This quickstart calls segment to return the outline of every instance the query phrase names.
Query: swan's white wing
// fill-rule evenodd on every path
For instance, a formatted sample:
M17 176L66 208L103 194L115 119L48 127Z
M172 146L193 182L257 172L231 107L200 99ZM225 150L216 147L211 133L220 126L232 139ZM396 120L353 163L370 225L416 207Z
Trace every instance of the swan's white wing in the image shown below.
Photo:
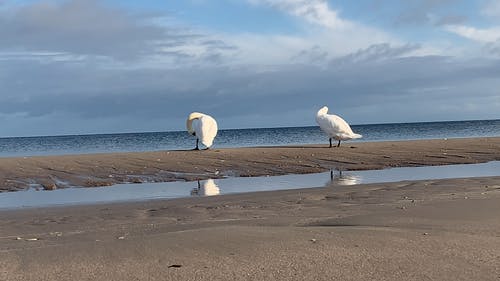
M331 115L325 114L317 117L317 121L321 129L326 133L331 136L335 136L340 133L345 133L346 128L350 129L348 124L342 119L335 115Z
M203 116L193 122L193 129L195 130L196 134L196 135L202 143L204 146L208 147L212 146L213 142L214 139L217 134L218 128L215 119L208 115L203 115Z
M337 130L338 134L348 135L352 135L354 134L350 126L345 120L340 117L336 115L328 115L328 116L332 123L335 123L337 127Z
M317 117L317 121L321 129L331 137L338 139L344 140L354 138L358 138L362 136L354 133L349 125L345 120L340 117L336 115L325 114Z
M326 115L318 115L316 118L316 120L318 124L320 127L320 129L328 135L331 136L331 132L335 131L334 130L334 128L328 118L326 118Z

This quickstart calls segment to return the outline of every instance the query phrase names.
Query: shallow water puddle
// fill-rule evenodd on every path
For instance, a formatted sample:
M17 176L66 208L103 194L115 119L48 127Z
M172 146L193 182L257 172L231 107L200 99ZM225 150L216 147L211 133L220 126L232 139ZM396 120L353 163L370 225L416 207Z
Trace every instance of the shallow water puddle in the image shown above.
M178 198L193 196L210 196L223 194L305 188L310 187L319 187L341 185L350 185L401 181L406 180L421 180L471 177L500 176L500 160L486 163L476 164L396 168L381 170L355 171L336 171L312 174L259 177L232 177L221 179L212 179L195 182L175 182L128 184L119 184L108 187L84 188L69 188L50 191L37 191L33 189L26 191L0 193L0 209L6 209L30 207L40 207L64 205L89 204L130 201L138 201L152 199Z

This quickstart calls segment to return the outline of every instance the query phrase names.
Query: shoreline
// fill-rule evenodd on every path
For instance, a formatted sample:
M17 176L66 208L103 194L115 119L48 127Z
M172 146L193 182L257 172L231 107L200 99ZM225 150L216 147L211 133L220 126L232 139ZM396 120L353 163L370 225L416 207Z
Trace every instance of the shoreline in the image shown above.
M401 141L365 142L346 142L339 148L328 148L326 144L320 145L230 148L201 151L165 151L47 156L0 158L0 192L23 190L31 186L49 190L75 186L86 187L108 186L119 183L128 183L182 181L189 181L228 176L244 177L315 173L336 169L347 170L370 170L394 167L410 167L436 165L481 163L491 161L500 160L500 137L483 137L479 138L465 138Z

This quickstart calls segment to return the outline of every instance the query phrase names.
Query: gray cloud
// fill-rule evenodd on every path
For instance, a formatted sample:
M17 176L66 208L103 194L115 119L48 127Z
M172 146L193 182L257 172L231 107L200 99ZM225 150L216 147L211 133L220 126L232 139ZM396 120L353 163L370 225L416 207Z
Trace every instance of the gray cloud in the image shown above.
M420 48L420 46L416 44L407 44L402 46L394 47L387 43L381 43L372 45L364 49L361 49L353 53L331 60L332 65L341 65L357 63L365 63L369 62L385 60L399 57L407 54Z
M300 51L299 53L291 57L292 61L300 63L319 63L321 64L325 62L328 58L328 52L321 49L322 48L316 45L308 49Z
M460 59L440 56L412 57L412 52L419 50L420 45L408 44L397 46L381 43L357 50L345 56L328 60L328 52L316 46L291 56L290 63L283 65L241 65L229 63L232 53L239 50L216 37L197 33L185 28L153 24L154 19L165 15L145 14L134 14L104 6L103 2L75 0L54 4L37 4L26 6L12 13L0 12L0 119L4 125L0 129L0 136L15 135L91 133L143 131L183 130L185 115L194 110L210 113L218 119L221 128L260 127L314 125L314 113L321 105L327 105L352 123L398 122L455 119L497 118L500 111L500 61L492 59ZM498 44L492 44L488 50L498 54ZM30 31L33 36L15 36ZM189 52L190 46L195 46L198 53Z
M182 59L190 56L181 50L171 51L172 48L198 44L206 48L207 56L211 56L214 52L230 48L224 42L212 40L203 35L184 27L168 24L169 15L157 13L131 13L123 9L109 7L100 1L94 0L72 0L60 3L48 2L40 2L23 6L15 10L0 11L0 51L47 52L56 52L77 55L102 56L120 60L133 60L141 57L155 55L170 56ZM166 23L160 24L154 23L161 20Z
M446 15L436 20L434 24L437 26L453 25L465 23L467 21L467 17L460 15Z
M16 93L0 97L0 116L19 116L18 120L44 120L61 116L70 116L69 121L57 120L59 127L50 129L52 133L91 133L100 130L102 123L95 127L91 125L106 120L105 124L120 124L109 130L152 130L183 129L183 119L188 112L195 110L211 113L221 121L221 128L242 127L314 125L312 115L318 107L325 104L354 123L366 123L447 119L490 118L500 111L500 88L500 61L461 61L447 57L398 57L413 48L409 46L391 49L387 46L376 46L373 58L385 58L368 60L346 59L341 67L336 63L327 66L297 65L277 66L266 72L255 71L251 66L241 67L227 67L185 68L173 70L143 68L134 70L89 68L84 65L76 64L63 67L56 63L23 62L11 61L9 71L0 75L0 82L7 86L6 93ZM367 48L346 57L352 58L363 57ZM484 102L491 110L490 114L476 105ZM19 80L18 73L24 73L26 80ZM30 131L30 124L26 122L25 131ZM6 130L1 135L10 135ZM469 104L470 111L464 111Z
M139 26L133 23L140 20L139 16L129 14L103 6L96 8L99 3L93 0L87 1L79 0L66 2L60 5L47 2L37 3L23 7L13 13L15 15L3 14L0 19L0 37L4 39L0 45L4 49L21 49L35 51L52 51L94 55L117 56L123 57L130 56L134 57L140 54L141 50L149 50L153 47L150 42L160 40L166 36L166 30L150 25Z
M484 45L486 46L484 47L487 53L500 57L500 39L495 42L491 42Z
M456 24L465 22L468 18L464 16L456 14L450 14L446 8L450 7L463 0L410 0L405 2L404 8L396 18L395 23L398 25L415 25L428 24L437 25Z

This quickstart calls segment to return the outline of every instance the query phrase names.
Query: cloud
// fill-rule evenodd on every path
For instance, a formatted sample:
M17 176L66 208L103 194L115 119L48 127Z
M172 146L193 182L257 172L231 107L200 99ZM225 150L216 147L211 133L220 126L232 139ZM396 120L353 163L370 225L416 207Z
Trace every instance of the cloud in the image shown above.
M353 53L340 57L333 59L331 62L332 65L341 65L350 64L357 63L355 64L363 63L380 61L397 58L410 54L414 51L418 50L421 46L414 44L407 44L402 46L394 47L387 43L383 43L381 44L374 44L365 49L361 49Z
M315 45L310 48L302 50L297 54L291 57L292 61L299 63L322 64L328 59L328 52L324 50L319 46Z
M121 8L111 7L98 0L70 0L72 1L53 2L41 1L27 4L0 12L0 52L23 52L30 57L33 53L46 52L59 53L63 55L79 56L105 57L121 61L139 60L149 57L161 56L173 60L185 60L189 58L199 59L204 57L211 60L218 52L227 51L229 47L222 42L215 40L204 34L200 34L186 27L174 25L167 14L146 12L140 13L133 13Z
M111 131L183 129L183 122L178 121L191 111L198 110L213 114L221 123L221 128L309 125L314 125L313 114L318 107L325 104L354 123L368 123L447 119L453 116L472 118L479 116L491 116L500 111L498 96L500 69L498 61L463 61L447 57L416 57L408 56L416 46L404 46L374 45L345 56L342 67L335 58L330 65L319 66L299 64L278 65L264 71L250 65L242 66L213 66L167 70L158 68L118 69L91 68L87 65L70 64L63 67L58 63L9 62L9 72L0 74L0 82L9 94L0 96L0 116L17 116L18 124L25 124L25 130L30 130L29 119L48 124L51 119L58 125L52 128L52 133L91 133ZM478 107L482 101L488 102L489 113ZM462 107L471 104L469 111L464 115ZM446 111L441 107L447 104ZM285 119L278 116L290 116Z
M496 0L489 0L483 8L482 7L481 14L482 14L488 17L495 18L500 18L500 2Z
M138 56L143 49L149 50L153 47L149 42L165 38L165 31L160 28L150 25L139 26L133 23L140 20L140 16L131 15L122 11L100 6L97 1L87 1L79 0L65 2L58 4L47 2L43 2L22 6L11 15L7 13L1 14L0 37L6 39L1 41L0 47L4 49L21 49L35 51L50 51L92 55L119 56Z
M251 3L256 4L262 4L269 5L286 12L292 15L303 19L310 23L315 24L332 29L341 29L350 24L349 22L340 18L337 11L330 8L326 0L247 0Z
M375 44L401 44L400 40L381 29L342 18L337 10L329 6L329 2L325 0L247 0L250 4L267 6L297 18L301 24L299 32L292 34L273 34L269 35L255 34L236 34L229 37L224 37L224 41L239 48L237 62L255 64L285 64L289 63L322 64L326 63L332 58L348 54L355 50Z
M465 22L468 18L463 15L450 13L448 8L457 4L458 0L409 0L411 1L406 1L399 15L397 16L395 21L397 25L422 25L429 24L439 26L449 24L457 24Z
M299 59L303 62L318 61L318 55L310 52L314 48L321 49L321 56L326 59L335 56L344 55L356 49L379 43L397 43L396 39L384 31L352 22L339 18L337 12L329 7L327 2L322 0L308 1L248 0L255 4L272 6L284 12L289 13L319 28L306 29L300 34L291 35L281 34L235 33L227 34L204 30L197 30L188 26L180 26L168 15L157 13L131 13L123 8L111 7L97 0L73 0L61 2L38 2L23 5L8 12L0 12L0 37L5 39L0 42L0 59L10 56L20 57L24 55L25 59L42 59L41 54L52 54L52 60L94 61L102 65L117 64L121 67L130 67L129 61L134 61L135 67L174 67L190 65L233 64L280 64ZM307 51L310 55L304 56Z
M444 30L457 35L461 37L478 43L482 45L482 50L487 52L489 54L497 55L500 53L498 50L498 42L500 42L500 26L494 25L487 27L480 28L458 22L454 23L449 21L442 24ZM492 18L499 17L500 15L500 2L496 1L488 1L483 7L480 12L484 16Z
M467 17L460 15L447 15L440 18L435 19L434 21L434 25L439 26L452 25L456 25L461 24L467 21Z
M449 25L445 26L445 30L463 37L468 39L484 43L493 42L500 39L500 27L494 27L490 28L480 29L474 27L462 25Z
M0 61L2 65L0 69L0 119L4 123L0 135L60 134L176 130L183 129L185 115L193 110L204 111L217 117L222 128L261 127L314 125L314 113L319 106L327 105L353 123L397 122L448 119L486 118L500 112L499 89L500 64L494 59L462 59L442 56L428 44L408 43L389 32L340 17L339 12L320 0L307 1L247 0L256 5L266 5L298 18L301 25L297 32L280 34L224 32L175 24L167 13L133 13L126 9L109 6L109 2L74 0L58 2L38 2L0 11L0 39ZM498 43L491 43L491 52L495 52Z
M485 45L485 50L489 53L493 55L498 56L500 57L500 39L494 42L490 42Z

